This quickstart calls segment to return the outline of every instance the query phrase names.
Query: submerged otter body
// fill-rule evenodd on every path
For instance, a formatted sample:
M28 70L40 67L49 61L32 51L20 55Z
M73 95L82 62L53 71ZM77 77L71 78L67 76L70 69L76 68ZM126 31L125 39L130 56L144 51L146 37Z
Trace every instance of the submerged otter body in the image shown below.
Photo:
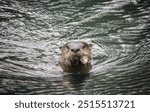
M73 73L88 73L91 68L91 62L90 64L91 58L91 46L93 45L89 44L85 43L86 42L76 41L72 41L67 43L62 47L61 48L61 53L60 62L61 68L62 68L64 72Z

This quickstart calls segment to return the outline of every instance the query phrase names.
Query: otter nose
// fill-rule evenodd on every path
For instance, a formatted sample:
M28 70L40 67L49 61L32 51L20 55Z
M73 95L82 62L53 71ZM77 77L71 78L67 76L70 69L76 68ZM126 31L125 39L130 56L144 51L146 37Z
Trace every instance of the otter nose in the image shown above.
M80 49L71 49L72 52L76 52L80 51Z

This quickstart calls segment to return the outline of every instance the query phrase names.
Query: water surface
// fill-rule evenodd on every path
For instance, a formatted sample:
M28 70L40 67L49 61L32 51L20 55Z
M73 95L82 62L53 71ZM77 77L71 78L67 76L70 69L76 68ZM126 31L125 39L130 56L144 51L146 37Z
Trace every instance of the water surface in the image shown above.
M105 94L129 94L150 94L150 6L150 0L0 0L0 94ZM80 40L91 43L93 44L92 53L93 58L92 61L92 69L87 77L80 75L82 76L63 75L65 74L58 65L60 52L59 47L70 40Z

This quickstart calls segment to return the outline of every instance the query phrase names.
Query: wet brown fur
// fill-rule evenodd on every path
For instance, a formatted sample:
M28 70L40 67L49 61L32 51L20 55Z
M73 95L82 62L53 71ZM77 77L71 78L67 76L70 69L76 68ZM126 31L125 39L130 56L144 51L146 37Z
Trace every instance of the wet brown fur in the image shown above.
M89 44L88 44L84 42L82 42L84 45L83 49L82 47L78 52L74 52L70 50L72 49L67 48L67 44L69 43L66 43L61 49L60 64L60 65L64 72L78 72L85 73L89 72L89 71L91 68L91 62L90 64L91 58L91 46L93 45Z

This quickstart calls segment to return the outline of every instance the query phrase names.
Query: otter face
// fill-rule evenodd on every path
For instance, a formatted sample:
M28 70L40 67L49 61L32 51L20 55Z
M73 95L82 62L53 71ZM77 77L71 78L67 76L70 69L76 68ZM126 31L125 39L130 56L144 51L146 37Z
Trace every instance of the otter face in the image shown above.
M93 45L89 44L85 43L86 42L76 41L71 41L73 42L69 42L64 45L61 49L61 57L60 62L62 65L63 66L76 66L81 65L85 64L84 65L89 63L91 59L91 46Z

